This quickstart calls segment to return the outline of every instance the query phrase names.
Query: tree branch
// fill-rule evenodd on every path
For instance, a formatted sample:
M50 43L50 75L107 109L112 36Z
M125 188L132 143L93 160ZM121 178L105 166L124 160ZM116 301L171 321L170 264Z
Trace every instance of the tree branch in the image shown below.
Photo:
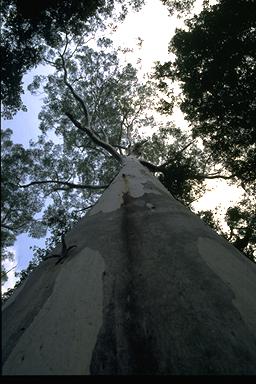
M129 148L121 145L111 145L115 148L126 150Z
M224 179L232 179L234 176L233 175L229 176L227 176L219 174L211 174L213 175L209 174L210 175L200 174L202 175L198 174L200 175L194 175L193 178L196 179L200 180L203 179L215 179L219 178Z
M175 156L174 158L174 159L167 160L167 161L159 166L160 171L163 171L165 167L166 168L169 164L171 164L172 161L175 160ZM180 150L174 155L176 156L183 152L186 149L195 141L195 139L193 140L186 145Z
M72 58L72 57L76 52L81 43L83 38L84 38L84 35L82 35L80 39L79 39L77 44L76 45L75 49L73 51L68 57L68 59ZM94 36L89 38L87 41L83 42L83 46L87 44L90 41L95 39L95 34Z
M162 166L158 166L145 160L141 159L139 159L140 163L144 166L148 168L151 172L162 172L162 169L159 168Z
M102 147L108 151L114 158L120 162L122 162L122 156L109 144L101 140L97 135L90 127L90 118L87 106L80 96L76 93L74 89L67 79L67 69L65 64L64 55L66 48L66 46L62 55L61 53L60 55L64 72L64 82L65 84L69 89L76 100L78 101L82 108L86 119L86 125L81 125L75 118L71 113L67 112L65 113L67 117L71 120L76 127L84 132L91 138L94 143Z
M94 204L92 204L88 206L81 209L75 209L71 212L76 212L74 213L80 212L91 208L96 205Z
M1 271L1 276L7 275L8 273L17 267L17 263L15 266L10 269L6 272L5 271Z
M14 232L25 226L27 223L24 223L20 225L15 227L14 225L12 228L12 226L5 224L1 223L1 227L11 231Z
M119 135L118 140L118 145L122 144L121 143L121 141L123 133L123 127L126 117L127 119L128 112L124 113L121 123Z
M26 188L31 186L33 185L50 184L48 183L64 185L69 187L69 188L88 189L93 189L95 190L104 189L108 187L108 185L93 185L77 184L69 182L54 180L44 180L40 181L34 181L27 184L21 185L18 186L21 188Z
M71 84L68 82L67 77L67 71L65 61L63 56L64 54L65 53L61 54L60 55L64 72L64 82L65 84L69 89L76 100L78 101L82 108L86 119L86 125L88 125L88 129L90 129L90 118L88 109L86 105L82 99L75 91Z
M117 160L121 163L122 161L122 156L109 144L104 141L101 140L92 130L85 126L82 126L75 118L71 113L67 112L66 111L66 115L72 122L76 127L84 132L90 137L93 142L106 150Z

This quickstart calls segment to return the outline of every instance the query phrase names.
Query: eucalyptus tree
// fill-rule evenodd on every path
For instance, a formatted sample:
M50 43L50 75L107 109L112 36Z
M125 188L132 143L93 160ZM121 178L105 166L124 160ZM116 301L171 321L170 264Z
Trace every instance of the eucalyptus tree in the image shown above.
M71 101L66 102L64 112L67 118L58 122L55 129L60 129L66 124L74 127L113 158L117 164L117 175L87 215L62 236L62 243L52 250L6 303L3 308L3 374L43 375L48 374L77 375L172 374L255 374L256 349L255 344L255 264L246 259L234 248L208 228L193 214L175 199L149 171L161 172L168 166L170 159L158 165L139 157L145 140L132 144L131 140L132 130L128 123L117 132L109 132L110 142L104 132L107 126L93 128L89 101L85 102L86 94L82 98L68 76L68 66L62 53L63 80L70 94L63 93L61 97L73 96L79 107L77 112ZM55 180L31 180L21 188L28 188L39 185L68 186L69 181L58 179L58 169ZM125 128L125 142L115 141L122 129ZM178 153L184 153L191 143L187 143ZM47 116L47 106L44 112Z
M52 236L48 241L47 252L53 247L60 236L94 204L120 168L120 158L133 152L139 157L143 151L144 161L154 172L164 172L164 182L173 194L183 202L189 204L204 192L203 181L210 168L204 156L189 139L170 123L160 126L157 134L142 137L140 132L145 126L152 130L158 127L151 113L155 105L155 86L151 81L139 82L136 71L130 64L120 64L118 53L113 51L110 40L104 38L99 40L97 50L90 48L86 45L79 47L79 40L70 45L70 39L66 33L64 51L49 50L45 61L54 66L57 73L45 77L37 75L29 88L33 94L42 86L46 95L43 109L39 116L42 135L26 150L20 145L14 145L11 141L11 130L4 131L3 142L3 179L2 210L3 214L2 227L4 237L9 240L2 243L3 249L7 252L7 247L12 245L17 235L24 232L35 237L45 236L48 228ZM91 130L84 131L79 124L87 124ZM54 130L55 136L54 141L46 136ZM182 163L187 175L181 176ZM39 255L43 255L46 251L38 250Z
M119 156L125 151L129 151L132 145L132 136L138 136L138 128L147 124L154 125L151 115L142 113L153 104L152 87L149 83L140 84L137 78L135 69L129 64L120 67L116 52L107 52L110 43L107 39L99 40L99 45L104 44L104 49L94 50L86 46L79 48L74 55L66 48L53 64L56 68L56 73L45 79L36 78L30 88L34 93L42 80L46 80L44 91L47 95L43 109L39 116L41 122L40 127L42 134L37 143L32 143L31 149L34 159L28 182L22 184L22 188L40 188L46 195L55 192L61 192L64 206L69 209L73 208L81 211L93 202L100 191L104 190L118 170L117 154L113 158L107 149L114 147L113 153L118 152ZM88 134L80 128L75 127L69 117L70 111L83 123L92 127L93 134ZM59 141L58 145L47 139L47 133L53 128Z
M178 200L189 206L204 193L205 187L204 180L219 177L230 179L230 175L216 172L208 154L198 149L196 142L171 123L157 125L151 111L155 106L155 83L148 81L142 83L138 80L135 68L128 64L120 64L118 53L113 51L110 40L105 38L98 40L98 49L92 49L88 45L70 44L70 39L66 33L63 51L49 50L45 60L56 68L55 74L45 77L37 75L29 88L33 94L42 86L46 95L43 108L39 116L42 133L37 142L32 142L29 151L9 142L9 152L4 158L13 160L3 162L3 168L8 174L3 181L7 189L15 189L16 193L9 193L3 209L5 213L15 224L7 228L4 221L2 228L12 241L2 245L11 245L18 234L24 232L36 237L44 236L48 228L52 236L48 243L47 251L38 249L37 253L42 256L52 248L63 232L67 231L73 223L83 216L96 201L120 169L120 160L122 156L134 153L152 171L158 174L161 181ZM141 137L140 130L146 126L151 130L158 129L156 134ZM8 200L15 208L11 216L6 206ZM54 130L57 143L46 136ZM82 129L84 124L90 128ZM17 224L17 216L21 222Z
M140 135L140 127L156 126L149 110L154 107L154 83L138 81L134 68L129 64L120 65L115 54L110 51L110 43L107 39L100 40L100 50L93 50L86 46L70 48L67 34L63 51L50 52L47 60L55 66L56 73L47 77L44 87L47 96L40 116L42 133L37 143L32 143L30 150L32 164L25 181L20 180L18 186L22 190L42 191L44 197L51 196L53 202L41 219L61 232L61 242L45 256L39 265L3 306L3 374L82 374L178 374L255 373L255 265L234 248L208 228L192 213L174 198L151 172L171 176L172 188L182 200L191 197L205 177L230 177L216 172L210 173L209 159L195 145L194 141L167 124L149 139ZM69 230L66 224L73 212L87 209L88 213ZM42 79L36 78L30 90L36 91ZM48 137L53 129L59 141L55 143ZM97 196L91 192L105 190L95 205ZM193 188L185 185L186 177L194 181ZM178 163L182 166L184 177L177 173ZM179 182L186 186L184 194L177 186Z
M187 205L204 193L204 179L219 177L230 178L218 172L212 172L212 165L204 153L199 150L195 142L171 123L158 124L152 114L156 104L155 94L156 90L155 83L149 80L142 82L138 80L135 68L128 64L120 64L118 53L113 51L110 40L104 38L98 40L98 49L94 50L85 45L71 48L67 34L63 52L49 51L47 62L56 68L56 73L45 78L37 76L29 88L34 93L42 84L46 94L44 106L39 116L42 134L37 143L32 143L33 165L26 183L20 184L20 188L40 191L54 200L47 208L43 217L42 224L52 227L52 216L59 217L58 210L72 212L72 217L76 219L85 213L88 207L95 203L100 195L120 169L120 162L123 157L133 153L152 171L162 174L161 179L174 195ZM47 133L53 131L60 140L57 144L47 138ZM144 127L148 127L149 132L157 129L157 133L146 135L140 133ZM57 232L61 233L61 227Z

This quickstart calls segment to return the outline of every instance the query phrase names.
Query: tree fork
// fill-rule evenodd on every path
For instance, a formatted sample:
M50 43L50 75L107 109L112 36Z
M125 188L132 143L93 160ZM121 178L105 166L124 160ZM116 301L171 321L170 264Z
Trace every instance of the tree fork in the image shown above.
M154 176L133 157L123 158L123 168L92 209L66 234L67 244L77 244L72 257L55 269L53 259L46 260L35 269L3 307L3 374L48 375L65 375L180 374L256 374L256 346L256 265L244 256L225 240L219 236L173 197ZM51 252L57 254L62 250L60 246Z

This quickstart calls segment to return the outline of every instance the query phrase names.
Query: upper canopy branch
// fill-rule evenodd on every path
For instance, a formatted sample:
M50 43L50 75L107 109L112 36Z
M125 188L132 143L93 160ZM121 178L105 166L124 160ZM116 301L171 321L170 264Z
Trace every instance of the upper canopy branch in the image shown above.
M122 156L115 150L113 146L100 139L93 131L86 126L82 125L70 112L65 112L66 115L72 122L76 127L86 133L91 139L94 143L107 150L114 158L120 162L122 162Z
M29 187L33 185L49 184L49 183L53 184L64 185L70 188L89 189L95 190L104 189L108 187L108 185L93 185L77 184L69 182L54 180L44 180L40 181L34 181L27 184L21 185L18 187L25 188Z
M67 78L67 70L63 54L60 54L61 59L64 72L64 82L65 84L69 89L76 100L78 101L82 108L86 119L86 124L90 129L90 118L88 109L85 103L81 97L77 94L72 86L69 82Z
M64 58L65 50L64 50L63 54L60 54L61 59L64 72L64 82L65 84L69 89L76 100L78 101L82 108L86 119L86 123L85 125L81 125L79 121L69 112L65 113L68 118L69 118L76 127L86 133L91 139L94 143L107 150L114 158L120 162L122 161L122 157L110 144L105 141L101 140L95 132L91 129L90 124L90 117L88 109L85 102L83 100L76 92L72 86L69 82L67 76L67 70Z

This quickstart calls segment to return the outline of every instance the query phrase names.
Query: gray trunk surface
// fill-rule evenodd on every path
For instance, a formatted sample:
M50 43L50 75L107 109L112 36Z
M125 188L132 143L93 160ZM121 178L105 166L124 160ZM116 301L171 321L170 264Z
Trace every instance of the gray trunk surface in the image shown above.
M51 258L41 263L2 308L2 354L4 375L64 375L187 374L256 374L256 265L241 254L180 203L176 201L155 177L135 159L130 156L118 175L94 207L66 236L67 246L77 245L63 263L55 265L56 259ZM61 251L58 246L53 253Z

